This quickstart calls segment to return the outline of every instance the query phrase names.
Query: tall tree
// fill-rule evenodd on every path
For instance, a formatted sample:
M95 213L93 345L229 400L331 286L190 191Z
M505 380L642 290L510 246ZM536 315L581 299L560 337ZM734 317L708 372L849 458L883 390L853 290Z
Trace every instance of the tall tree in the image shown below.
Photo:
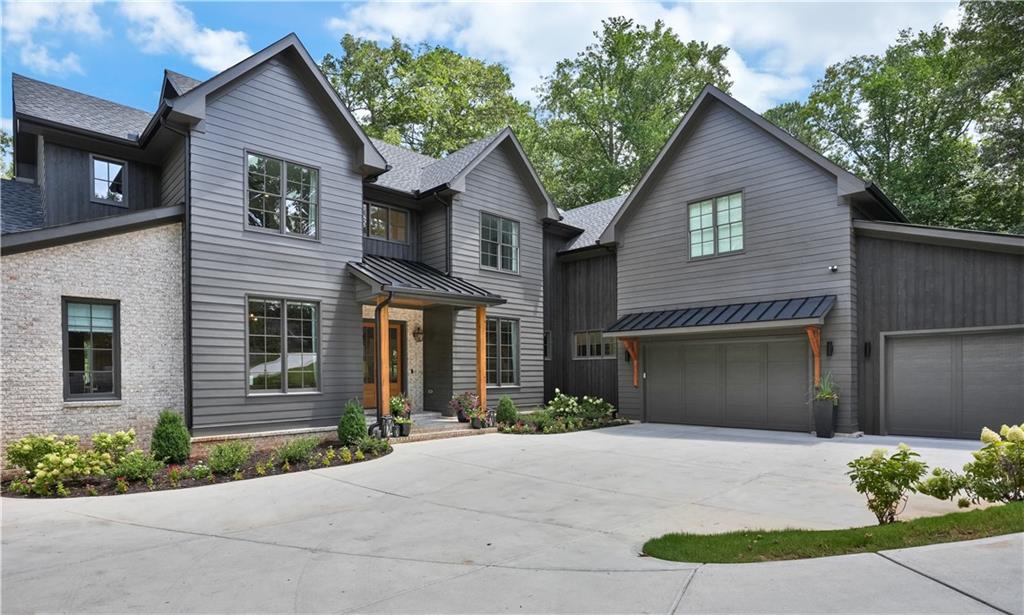
M516 99L512 92L513 83L505 67L462 55L448 48L421 46L414 49L394 39L386 46L346 34L340 41L343 53L340 58L327 54L321 64L322 70L370 135L433 156L441 156L509 125L519 132L532 132L534 122L529 104Z
M559 61L538 89L543 134L539 148L548 156L545 181L561 207L572 207L614 196L635 184L696 96L707 82L726 90L730 87L729 74L723 63L728 51L727 47L695 41L684 42L659 20L650 29L622 16L603 20L601 30L593 34L598 39L575 57Z
M13 177L13 162L11 158L13 151L13 140L12 136L2 129L0 129L0 176L4 179L9 179Z

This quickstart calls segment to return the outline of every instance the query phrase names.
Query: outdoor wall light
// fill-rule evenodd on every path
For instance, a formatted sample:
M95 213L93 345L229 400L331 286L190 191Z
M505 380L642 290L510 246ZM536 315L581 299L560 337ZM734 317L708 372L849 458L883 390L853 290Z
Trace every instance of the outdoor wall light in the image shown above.
M834 273L838 272L839 269L838 265L831 265L827 268L829 272Z
M423 331L421 326L417 325L414 329L412 333L413 338L417 342L422 342L423 336Z
M826 355L830 357L833 355L833 345L832 341L827 341L826 344Z

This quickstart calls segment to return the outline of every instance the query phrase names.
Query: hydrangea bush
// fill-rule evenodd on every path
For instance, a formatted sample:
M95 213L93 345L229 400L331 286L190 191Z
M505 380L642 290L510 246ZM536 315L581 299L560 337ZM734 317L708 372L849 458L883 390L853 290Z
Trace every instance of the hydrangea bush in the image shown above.
M958 498L960 506L966 506L971 503L1024 501L1024 424L1010 426L1003 424L998 433L986 427L982 430L980 439L985 446L973 453L974 460L964 465L962 473L938 467L918 487L919 491L940 499L951 500Z
M876 517L880 525L893 523L904 508L910 493L916 492L918 483L927 470L926 464L919 460L919 455L911 450L906 444L901 443L891 456L887 456L887 450L880 448L874 450L871 455L860 457L848 463L850 469L847 473L856 490L866 496L868 508Z

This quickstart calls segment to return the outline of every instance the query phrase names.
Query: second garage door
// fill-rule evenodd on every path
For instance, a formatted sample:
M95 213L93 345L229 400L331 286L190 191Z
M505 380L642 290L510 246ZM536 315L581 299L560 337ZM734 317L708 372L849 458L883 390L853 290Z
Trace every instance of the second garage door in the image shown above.
M810 431L810 384L807 340L801 337L787 337L770 340L716 340L688 342L658 342L645 344L645 401L646 421L736 427Z

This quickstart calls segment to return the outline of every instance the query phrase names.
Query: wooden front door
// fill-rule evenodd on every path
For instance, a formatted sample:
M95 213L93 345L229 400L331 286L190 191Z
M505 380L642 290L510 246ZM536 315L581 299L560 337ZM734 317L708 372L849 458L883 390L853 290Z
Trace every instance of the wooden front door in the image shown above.
M375 360L377 349L375 324L371 321L363 321L363 372L364 376L363 403L365 408L377 408L376 389L376 379ZM405 341L402 333L403 327L402 323L390 323L389 328L389 346L391 354L391 359L389 363L390 390L392 395L397 395L404 392L404 351Z

